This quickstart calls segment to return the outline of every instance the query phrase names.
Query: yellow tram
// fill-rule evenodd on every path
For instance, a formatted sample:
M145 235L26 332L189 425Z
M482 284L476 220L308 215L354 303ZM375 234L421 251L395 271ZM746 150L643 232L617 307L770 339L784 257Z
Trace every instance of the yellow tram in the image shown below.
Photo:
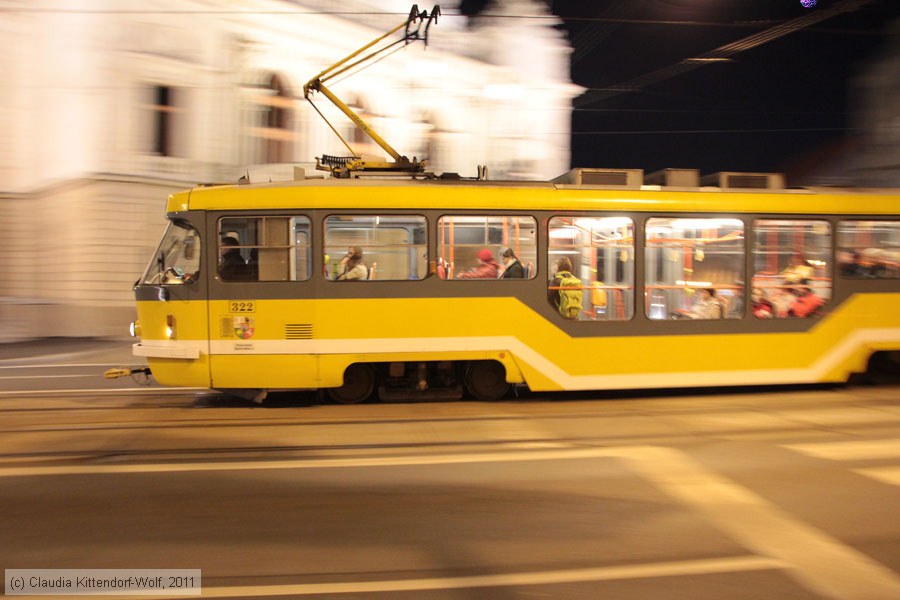
M479 400L501 398L512 384L525 384L533 391L838 382L876 362L888 365L900 352L900 196L895 192L648 185L634 183L635 171L578 170L553 182L511 183L387 174L284 182L199 187L168 198L168 230L135 289L138 313L136 355L146 357L155 379L165 385L209 387L258 398L269 390L323 388L338 402L356 402L372 397L444 397L468 393ZM553 277L562 258L579 281L580 311L572 318L561 315L554 300L561 292ZM346 256L359 249L366 275L348 281ZM505 277L504 253L514 255L522 268L516 278ZM731 175L739 186L766 175ZM493 261L486 276L469 276Z
M486 181L486 168L476 180L426 173L424 161L402 157L324 86L324 82L367 59L358 55L383 37L322 72L304 86L304 95L321 92L388 153L393 162L366 159L354 152L347 158L322 157L317 163L334 176L310 179L298 168L294 182L201 186L168 198L168 229L135 289L138 313L136 355L146 357L153 375L163 385L208 387L259 399L270 390L323 389L336 401L350 403L371 398L502 397L514 383L539 391L836 382L870 368L897 367L900 348L900 195L897 191L785 189L777 175L722 173L709 182L690 170L669 170L644 177L640 170L579 169L548 182ZM423 40L440 11L421 12L413 5L400 42Z

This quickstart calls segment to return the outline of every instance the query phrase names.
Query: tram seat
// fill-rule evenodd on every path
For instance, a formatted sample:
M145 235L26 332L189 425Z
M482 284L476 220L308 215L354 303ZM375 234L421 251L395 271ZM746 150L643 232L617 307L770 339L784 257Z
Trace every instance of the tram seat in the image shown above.
M533 278L535 271L534 263L529 261L525 267L525 279L529 279Z
M373 262L371 267L368 269L366 278L369 280L375 280L376 276L377 262Z

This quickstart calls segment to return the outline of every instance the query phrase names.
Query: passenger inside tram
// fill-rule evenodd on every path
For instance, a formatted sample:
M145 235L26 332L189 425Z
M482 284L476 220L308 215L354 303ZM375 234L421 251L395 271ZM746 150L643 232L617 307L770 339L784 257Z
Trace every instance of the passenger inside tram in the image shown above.
M794 298L788 310L788 316L799 317L813 317L819 314L824 303L823 299L814 293L808 285L793 288L792 293Z
M812 265L798 253L794 253L791 257L790 264L780 274L785 284L792 284L797 283L806 284L813 277L814 269Z
M525 268L521 263L511 248L506 248L501 255L501 259L504 267L500 278L504 279L519 278L526 278Z
M724 305L718 297L715 288L710 287L708 288L700 288L697 292L697 297L688 315L691 319L719 319L724 317Z
M459 274L456 278L460 279L496 279L499 272L499 265L494 258L493 254L489 249L485 248L477 253L478 264L469 270Z
M363 251L361 247L353 246L348 249L347 253L340 261L342 272L338 275L337 280L342 281L365 280L369 278L369 270L363 261Z
M221 244L223 249L218 268L221 276L223 280L236 280L243 279L245 274L244 272L246 265L239 248L239 241L231 236L222 237Z

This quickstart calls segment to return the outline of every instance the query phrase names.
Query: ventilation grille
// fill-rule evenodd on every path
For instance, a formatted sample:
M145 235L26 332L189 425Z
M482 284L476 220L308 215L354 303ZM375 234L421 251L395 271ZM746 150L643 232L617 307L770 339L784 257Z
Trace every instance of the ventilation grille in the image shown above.
M589 185L627 185L627 173L621 172L587 172L582 174L582 184Z
M722 172L704 176L701 180L701 184L716 186L723 188L750 189L784 189L784 175L776 173L751 173L729 172Z
M313 335L312 324L285 324L285 339L312 339Z
M591 169L581 168L572 170L554 179L552 183L561 184L639 188L643 181L643 170L637 169Z

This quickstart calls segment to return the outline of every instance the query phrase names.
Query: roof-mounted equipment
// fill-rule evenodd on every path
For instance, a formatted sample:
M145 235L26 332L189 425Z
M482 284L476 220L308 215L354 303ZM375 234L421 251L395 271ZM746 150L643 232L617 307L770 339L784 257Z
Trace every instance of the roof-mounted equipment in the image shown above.
M348 149L352 156L340 157L324 155L316 160L316 169L330 171L337 177L348 177L351 171L397 171L414 173L424 171L425 161L420 161L401 155L373 130L366 122L323 84L328 80L368 61L397 45L405 46L420 39L427 45L428 33L432 22L436 23L440 12L439 6L435 6L430 14L426 11L419 11L417 5L413 5L406 20L385 34L367 44L318 74L303 86L304 96ZM360 129L392 157L394 162L366 160L356 152L312 102L310 96L313 91L320 92L351 120ZM386 44L379 48L372 49L402 28L404 33L402 38Z
M725 189L785 189L785 183L783 174L773 173L718 172L701 177L701 185L708 186L715 186Z

